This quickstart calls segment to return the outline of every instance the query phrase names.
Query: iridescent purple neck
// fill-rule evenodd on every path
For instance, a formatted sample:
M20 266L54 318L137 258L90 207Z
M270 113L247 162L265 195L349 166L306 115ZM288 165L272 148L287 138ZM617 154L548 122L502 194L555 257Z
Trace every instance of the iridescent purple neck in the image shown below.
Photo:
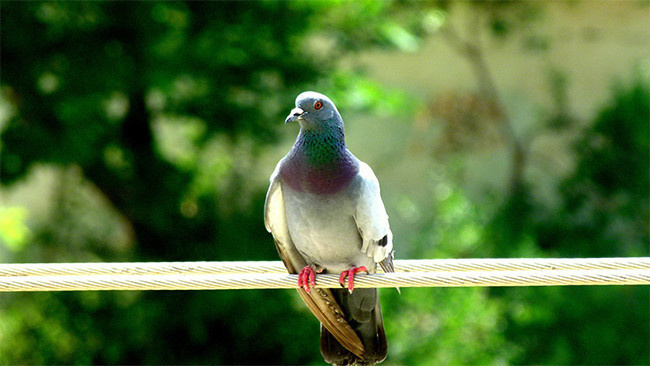
M345 144L342 126L325 131L307 131L301 130L293 147L284 159L280 169L280 174L283 180L294 190L308 192L316 194L331 194L336 193L348 186L359 170L358 160L350 153Z

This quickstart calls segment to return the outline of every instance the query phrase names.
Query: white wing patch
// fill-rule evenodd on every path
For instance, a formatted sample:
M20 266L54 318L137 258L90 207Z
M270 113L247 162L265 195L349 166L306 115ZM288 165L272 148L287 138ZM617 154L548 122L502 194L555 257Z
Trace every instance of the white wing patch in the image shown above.
M280 257L290 273L296 273L307 264L304 258L298 253L293 242L288 228L281 182L278 176L280 163L278 165L270 178L270 186L267 195L265 205L264 219L266 228L274 237L276 246Z
M382 261L393 254L393 236L389 226L388 217L380 193L379 183L371 168L366 164L360 161L360 169L359 171L360 181L357 194L358 199L355 218L363 242L361 251L369 256L377 263Z
M286 219L284 203L281 185L278 176L279 168L278 170L277 166L270 179L270 184L265 203L264 218L266 229L273 234L275 239L284 242L291 241L287 224Z

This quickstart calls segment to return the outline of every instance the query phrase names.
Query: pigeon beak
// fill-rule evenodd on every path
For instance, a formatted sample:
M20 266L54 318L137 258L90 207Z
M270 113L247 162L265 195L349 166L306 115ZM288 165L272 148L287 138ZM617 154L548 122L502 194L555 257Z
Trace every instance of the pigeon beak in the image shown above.
M301 117L305 112L301 108L295 107L297 108L292 109L289 115L285 120L285 124L293 121Z

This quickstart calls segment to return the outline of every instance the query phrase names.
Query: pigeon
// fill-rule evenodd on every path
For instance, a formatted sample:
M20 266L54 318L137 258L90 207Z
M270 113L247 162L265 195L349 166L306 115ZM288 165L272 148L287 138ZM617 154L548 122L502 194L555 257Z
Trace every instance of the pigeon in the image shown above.
M279 255L290 274L298 274L299 295L321 323L320 347L325 361L338 365L371 365L383 361L387 354L387 344L377 288L354 288L354 276L360 272L375 273L378 265L386 272L394 272L393 259L393 236L389 226L388 217L380 195L379 183L371 168L352 154L346 147L343 120L334 104L326 95L309 91L299 94L285 123L299 122L300 131L293 146L286 156L280 160L271 176L265 204L265 227L273 236ZM316 273L340 273L341 289L314 288Z

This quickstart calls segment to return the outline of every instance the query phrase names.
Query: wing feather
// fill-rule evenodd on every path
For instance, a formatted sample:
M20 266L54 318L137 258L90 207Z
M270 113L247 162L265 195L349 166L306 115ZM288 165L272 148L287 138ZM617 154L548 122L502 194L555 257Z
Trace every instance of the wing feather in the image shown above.
M358 229L363 241L361 250L370 257L386 271L393 271L393 236L389 226L388 217L380 193L379 183L373 171L367 164L360 162L359 179L359 183L356 187L356 191L357 203L355 217Z

